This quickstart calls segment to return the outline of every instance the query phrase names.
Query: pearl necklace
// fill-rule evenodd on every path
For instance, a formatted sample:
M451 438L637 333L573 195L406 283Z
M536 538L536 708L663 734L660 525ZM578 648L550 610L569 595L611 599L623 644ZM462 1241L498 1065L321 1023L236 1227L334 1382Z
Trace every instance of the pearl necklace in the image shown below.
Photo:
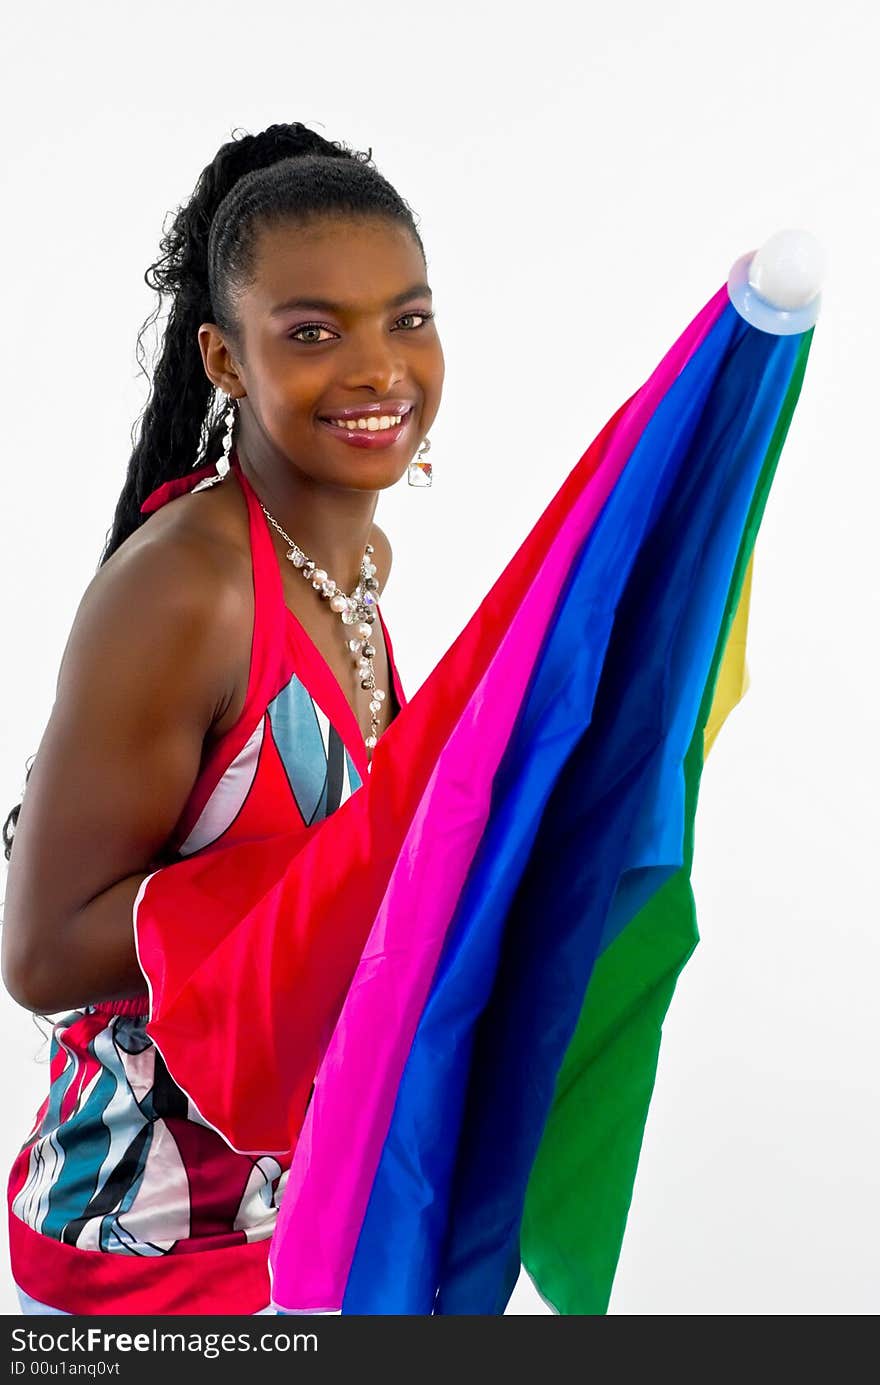
M347 645L352 654L357 655L354 664L361 676L361 687L372 694L369 705L371 716L371 731L365 738L365 746L371 750L378 741L378 718L386 693L375 685L374 659L377 651L371 642L372 626L376 619L379 583L375 576L377 566L370 560L375 548L370 544L366 545L358 584L350 596L344 593L323 569L305 555L260 501L261 507L267 518L290 546L286 558L297 568L324 600L328 601L331 609L340 614L344 626L357 625L357 638L348 638Z

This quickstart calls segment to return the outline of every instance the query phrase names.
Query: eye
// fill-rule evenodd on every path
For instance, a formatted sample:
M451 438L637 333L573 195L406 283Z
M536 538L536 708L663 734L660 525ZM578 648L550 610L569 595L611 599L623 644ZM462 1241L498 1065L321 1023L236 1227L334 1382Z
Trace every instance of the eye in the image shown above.
M289 334L291 339L304 340L298 335L303 332L326 331L331 331L321 324L313 323L311 324L304 324ZM306 339L306 344L316 343L320 340L316 338Z
M418 318L422 319L418 327L422 327L434 318L434 313L430 311L423 312L414 312L406 314L399 318L397 322L405 322L407 319ZM408 328L407 330L419 330L419 328Z

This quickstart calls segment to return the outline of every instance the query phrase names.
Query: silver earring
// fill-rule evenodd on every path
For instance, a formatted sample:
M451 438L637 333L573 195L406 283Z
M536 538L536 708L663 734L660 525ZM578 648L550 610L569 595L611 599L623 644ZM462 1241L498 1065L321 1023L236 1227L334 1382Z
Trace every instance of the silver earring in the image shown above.
M227 395L229 407L225 415L226 429L222 442L223 453L216 463L216 474L205 478L193 488L192 493L206 489L225 479L230 469L229 456L232 448L236 411L234 397Z
M408 464L408 485L418 487L430 487L432 483L432 462L422 460L423 456L432 446L427 436L422 443L416 457Z

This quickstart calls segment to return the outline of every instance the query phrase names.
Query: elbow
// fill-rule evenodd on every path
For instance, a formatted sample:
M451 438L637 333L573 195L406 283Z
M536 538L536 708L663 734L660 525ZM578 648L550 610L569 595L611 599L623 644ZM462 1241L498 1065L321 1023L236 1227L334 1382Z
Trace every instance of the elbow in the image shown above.
M42 995L27 977L20 978L14 973L11 977L4 968L3 983L8 994L14 1002L23 1008L36 1014L50 1014L54 1012L44 1002Z
M15 949L9 945L4 929L2 956L2 981L7 992L16 1003L25 1009L40 1015L56 1014L61 1007L56 1003L58 995L53 995L53 990L57 990L57 976L53 984L52 978L45 975L45 968L37 964L35 960L24 955L18 955Z

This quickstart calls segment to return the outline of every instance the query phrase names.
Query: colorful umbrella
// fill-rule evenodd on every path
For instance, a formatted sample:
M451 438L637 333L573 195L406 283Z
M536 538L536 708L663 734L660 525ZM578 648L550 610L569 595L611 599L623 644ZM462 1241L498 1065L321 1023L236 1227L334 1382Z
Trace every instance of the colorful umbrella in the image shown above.
M377 744L368 780L333 814L306 832L217 847L159 869L144 881L134 910L139 956L152 993L149 1030L175 1080L236 1150L294 1153L270 1252L273 1302L285 1311L375 1314L503 1313L522 1265L557 1312L605 1312L632 1190L666 1005L697 936L690 876L698 785L708 746L745 687L744 645L754 541L802 381L819 306L818 248L806 233L784 232L742 259L644 383L614 415L577 463L465 628Z

